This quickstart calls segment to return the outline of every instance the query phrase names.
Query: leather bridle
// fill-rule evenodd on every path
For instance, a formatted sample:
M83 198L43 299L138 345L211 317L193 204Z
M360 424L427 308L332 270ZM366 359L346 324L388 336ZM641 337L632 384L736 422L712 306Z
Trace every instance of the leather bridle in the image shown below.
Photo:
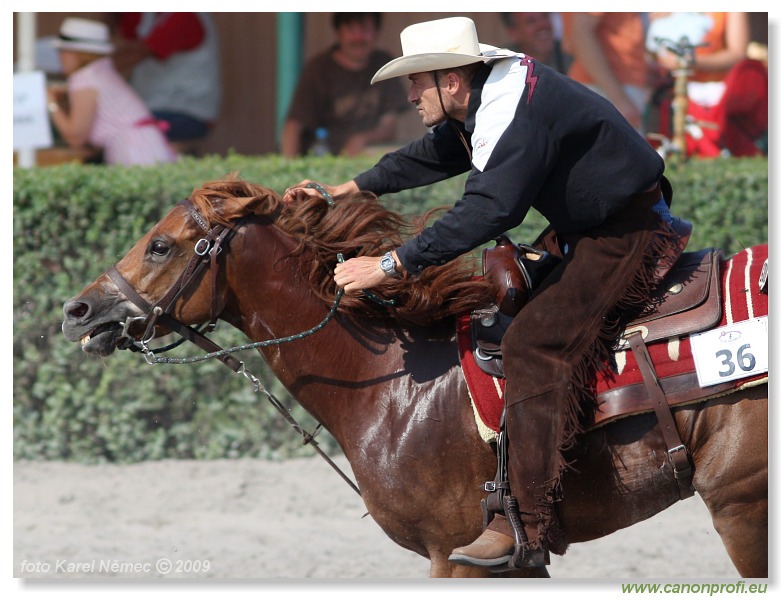
M187 198L179 202L206 235L195 244L194 253L181 275L161 299L153 304L144 299L127 281L113 265L106 274L126 298L143 312L144 316L127 318L124 324L122 348L143 352L147 362L178 362L176 358L166 361L156 358L146 345L154 336L157 323L181 336L209 353L206 358L217 358L235 372L244 376L254 385L255 391L263 393L274 407L303 439L304 445L310 445L360 497L361 491L349 477L321 448L315 438L322 426L318 425L312 434L301 427L284 404L263 386L259 379L246 370L243 362L231 355L233 351L294 341L320 330L336 313L343 291L339 289L329 315L316 326L299 334L224 350L194 328L182 323L169 314L176 302L193 282L200 278L204 269L209 269L211 278L211 312L207 332L214 329L219 314L219 301L217 291L219 263L218 256L225 249L241 221L228 225L220 224L210 227L208 222ZM139 344L128 332L129 327L135 320L143 320L145 331ZM312 184L322 192L331 205L330 195L318 184ZM181 362L189 362L186 358Z
M154 338L155 328L158 323L208 352L220 351L220 347L195 329L177 320L170 314L176 302L194 281L199 280L204 270L209 269L211 278L211 303L210 320L205 332L214 330L218 316L219 304L217 289L219 266L218 256L226 246L236 230L234 225L217 224L211 227L208 222L188 199L184 199L178 205L184 207L190 216L206 235L195 243L193 255L182 273L162 298L153 304L144 299L127 281L114 265L109 269L106 274L126 298L145 314L143 316L128 319L124 324L122 348L145 352L145 345ZM142 320L145 328L140 344L127 332L131 321ZM242 365L240 361L228 354L216 356L233 371L238 372Z

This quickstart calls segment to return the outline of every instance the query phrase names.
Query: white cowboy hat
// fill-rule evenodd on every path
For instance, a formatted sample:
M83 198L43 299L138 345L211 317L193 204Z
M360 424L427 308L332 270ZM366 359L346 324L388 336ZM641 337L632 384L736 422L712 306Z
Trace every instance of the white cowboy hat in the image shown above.
M458 67L477 62L490 60L491 57L482 55L497 48L479 43L474 22L467 17L452 17L410 25L400 35L403 56L395 59L380 68L371 80L371 84L391 78L417 73Z
M56 49L78 51L96 54L111 54L114 48L110 41L109 27L104 23L96 21L72 17L66 19L60 28L59 37L53 40L52 44Z

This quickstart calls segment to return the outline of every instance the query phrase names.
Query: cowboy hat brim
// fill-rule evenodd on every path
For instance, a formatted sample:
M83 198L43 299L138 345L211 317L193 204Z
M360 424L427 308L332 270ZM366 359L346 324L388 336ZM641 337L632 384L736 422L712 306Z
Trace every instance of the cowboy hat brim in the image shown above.
M496 47L485 44L480 44L480 49L483 54L479 55L452 53L427 53L404 56L392 60L378 70L371 80L371 84L392 78L418 73L459 67L478 62L485 62L495 57L484 55L498 49Z

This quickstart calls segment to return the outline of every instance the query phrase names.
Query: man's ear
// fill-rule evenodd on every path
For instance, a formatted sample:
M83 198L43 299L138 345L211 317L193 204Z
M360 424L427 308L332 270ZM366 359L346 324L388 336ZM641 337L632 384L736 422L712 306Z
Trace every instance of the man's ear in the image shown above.
M463 82L458 74L454 72L448 72L446 76L447 87L446 88L448 92L454 95L463 87Z

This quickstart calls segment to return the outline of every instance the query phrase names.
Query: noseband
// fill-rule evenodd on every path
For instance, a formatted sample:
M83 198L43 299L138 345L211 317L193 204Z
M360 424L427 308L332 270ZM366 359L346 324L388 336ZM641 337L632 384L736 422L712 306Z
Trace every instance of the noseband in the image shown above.
M139 351L138 344L127 331L132 320L143 320L145 331L142 338L140 351L144 351L146 344L154 338L155 326L159 323L208 352L220 351L220 347L204 336L197 330L178 321L170 314L175 304L192 282L198 280L205 269L209 269L211 276L211 305L210 320L205 332L211 332L216 325L219 309L218 305L217 280L219 266L218 257L234 233L235 227L220 224L210 227L208 222L188 199L184 199L177 205L184 207L190 216L206 235L195 244L193 255L180 276L163 297L153 304L144 299L127 281L113 265L106 274L128 300L144 313L143 317L129 318L124 325L123 337L127 340L121 347ZM234 371L238 371L243 364L229 354L216 357Z

